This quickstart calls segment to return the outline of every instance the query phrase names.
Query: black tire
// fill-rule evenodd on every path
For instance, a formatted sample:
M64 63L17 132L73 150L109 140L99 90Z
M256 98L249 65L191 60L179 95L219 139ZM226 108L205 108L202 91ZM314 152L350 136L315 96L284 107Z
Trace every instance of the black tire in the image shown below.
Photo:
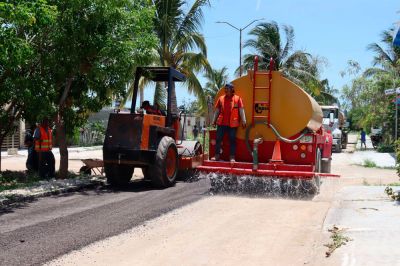
M91 175L91 170L88 166L84 165L86 166L82 166L79 171L79 173L86 175Z
M322 159L321 150L318 148L317 147L316 153L315 168L315 172L321 172L322 163Z
M113 186L122 186L128 184L132 177L134 171L134 167L130 165L110 164L105 163L107 164L104 165L104 169L107 180L108 183Z
M174 139L168 136L164 136L159 143L157 151L154 165L150 167L145 170L145 178L151 179L153 185L157 187L164 188L169 187L175 184L176 179L178 171L178 153L176 145Z
M321 172L324 173L331 173L331 159L327 159L329 160L322 160L321 167L322 165L321 169Z

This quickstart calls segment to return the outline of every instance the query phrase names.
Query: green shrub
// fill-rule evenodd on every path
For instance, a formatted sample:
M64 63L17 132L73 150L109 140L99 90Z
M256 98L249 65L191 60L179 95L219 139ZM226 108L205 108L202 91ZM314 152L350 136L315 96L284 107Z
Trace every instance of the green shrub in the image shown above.
M384 153L390 153L395 152L395 144L380 144L377 149L377 152Z

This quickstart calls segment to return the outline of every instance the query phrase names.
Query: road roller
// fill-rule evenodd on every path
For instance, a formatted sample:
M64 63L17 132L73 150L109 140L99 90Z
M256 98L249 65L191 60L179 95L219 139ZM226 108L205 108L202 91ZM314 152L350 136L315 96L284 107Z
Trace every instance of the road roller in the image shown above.
M332 137L331 132L326 131L322 125L323 113L320 106L308 93L285 77L282 72L274 70L274 63L272 59L267 70L258 70L258 59L257 56L254 60L254 69L248 71L246 75L232 81L235 88L235 94L242 98L247 122L247 128L237 128L235 162L229 162L229 139L226 135L221 143L222 152L219 161L206 159L197 167L198 171L208 174L211 180L212 190L225 192L234 191L246 193L267 194L315 195L319 190L321 177L339 177L331 173ZM216 130L212 128L209 132L209 158L215 157ZM215 103L220 96L224 94L224 88L221 88L214 99Z
M171 67L138 67L135 74L133 94L130 113L115 112L110 114L103 147L104 171L109 184L117 186L126 185L131 179L135 168L142 168L144 179L150 181L154 186L162 188L174 185L177 177L181 173L186 174L202 163L203 157L202 147L198 141L183 141L179 135L180 121L180 114L173 110L171 92L175 86L175 82L183 82L187 79L183 74ZM140 78L162 83L167 92L167 109L165 115L160 112L156 115L136 111L136 102Z

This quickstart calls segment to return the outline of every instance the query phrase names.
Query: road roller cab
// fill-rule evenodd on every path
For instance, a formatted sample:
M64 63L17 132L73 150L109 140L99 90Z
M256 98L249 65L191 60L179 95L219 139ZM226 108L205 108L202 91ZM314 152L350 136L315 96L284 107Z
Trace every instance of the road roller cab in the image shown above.
M175 82L182 82L186 79L184 75L171 67L138 67L136 72L130 113L111 113L109 119L103 149L104 170L108 181L111 185L124 185L130 181L135 168L142 168L144 178L150 181L157 187L167 187L173 185L180 171L191 169L195 166L200 163L200 157L202 150L200 143L193 141L183 141L179 140L179 123L180 118L178 113L174 113L172 109L171 92L175 86ZM144 112L136 112L136 102L137 98L139 81L142 77L157 82L162 82L166 84L167 96L167 108L166 116L162 115L145 114Z

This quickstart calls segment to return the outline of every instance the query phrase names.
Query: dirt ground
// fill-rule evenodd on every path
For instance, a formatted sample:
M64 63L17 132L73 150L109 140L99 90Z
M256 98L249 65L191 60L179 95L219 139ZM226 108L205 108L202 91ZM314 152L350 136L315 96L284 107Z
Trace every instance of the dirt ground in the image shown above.
M342 175L340 179L334 178L324 180L321 189L321 193L312 200L300 200L217 196L213 196L176 210L125 233L96 243L66 255L51 263L51 265L193 265L341 265L341 258L334 255L329 258L325 258L326 245L329 241L329 234L323 225L328 211L334 203L334 197L340 189L350 185L382 184L399 181L395 170L371 168L353 165L350 160L354 146L350 146L346 152L333 155L332 172Z

